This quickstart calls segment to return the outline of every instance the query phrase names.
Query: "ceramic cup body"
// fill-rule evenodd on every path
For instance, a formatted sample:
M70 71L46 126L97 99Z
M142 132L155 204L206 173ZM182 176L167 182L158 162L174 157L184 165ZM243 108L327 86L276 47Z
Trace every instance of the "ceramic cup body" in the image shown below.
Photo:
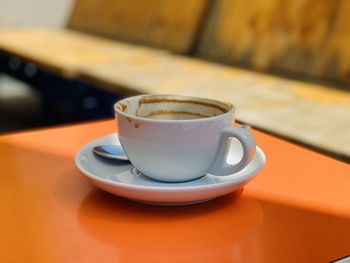
M152 179L169 182L179 182L191 180L198 178L209 172L213 172L222 175L231 173L231 171L223 171L222 164L218 161L218 157L225 158L225 144L227 140L223 134L224 129L231 129L231 125L234 120L235 109L232 104L211 100L184 96L164 95L142 95L125 99L115 104L115 114L118 121L119 138L122 146L131 163L142 173ZM248 158L253 157L252 152ZM255 153L255 142L253 147Z

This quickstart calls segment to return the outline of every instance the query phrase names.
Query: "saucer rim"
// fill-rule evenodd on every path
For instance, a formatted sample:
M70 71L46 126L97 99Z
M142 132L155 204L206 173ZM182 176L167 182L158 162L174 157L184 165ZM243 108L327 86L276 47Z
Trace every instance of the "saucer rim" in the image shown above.
M256 151L255 155L258 155L261 161L253 171L245 173L245 174L237 178L233 178L229 181L228 177L235 175L233 174L225 176L221 176L210 174L206 174L218 178L227 178L227 181L223 181L212 184L185 186L181 187L175 186L182 183L170 183L153 180L156 182L162 184L174 184L174 187L170 186L165 187L163 186L146 186L130 184L121 182L113 181L99 177L88 171L83 167L79 160L82 156L82 154L89 146L93 148L93 144L98 141L106 139L115 135L119 143L118 133L115 133L103 136L90 141L82 146L75 155L75 164L80 172L89 180L93 180L105 184L125 189L136 190L148 190L161 192L196 191L200 191L204 190L220 188L224 185L228 186L231 185L237 185L248 182L258 174L262 169L266 162L266 157L264 153L260 147L256 146ZM135 167L131 164L129 164L130 167ZM199 179L195 179L194 181Z

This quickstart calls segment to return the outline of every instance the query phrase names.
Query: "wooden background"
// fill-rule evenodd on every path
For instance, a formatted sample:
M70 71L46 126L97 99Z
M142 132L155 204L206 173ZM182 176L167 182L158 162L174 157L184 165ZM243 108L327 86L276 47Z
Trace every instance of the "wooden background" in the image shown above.
M208 0L187 0L183 1L173 0L76 0L68 26L69 28L121 40L125 40L133 43L144 44L181 53L186 53L191 49L202 19L207 7Z
M178 53L195 55L202 58L248 68L264 72L279 73L287 76L332 82L350 90L350 0L191 0L181 1L175 0L77 0L68 24L68 28L130 42L169 50Z
M223 0L215 0L213 4L205 25L204 33L198 45L198 56L217 61L250 68L261 71L285 73L292 76L309 77L324 80L330 80L344 84L350 84L350 0L344 0Z

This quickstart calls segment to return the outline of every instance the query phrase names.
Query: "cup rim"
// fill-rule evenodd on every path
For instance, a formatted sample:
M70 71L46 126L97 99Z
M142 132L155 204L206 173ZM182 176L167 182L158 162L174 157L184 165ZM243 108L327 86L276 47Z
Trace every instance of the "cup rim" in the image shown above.
M161 123L186 123L201 122L205 122L211 120L219 119L226 116L226 115L230 115L236 111L236 107L230 102L228 102L207 98L192 96L173 94L141 94L143 95L138 95L125 98L117 101L114 105L114 112L118 114L127 118L132 118L132 119L144 122ZM174 96L190 98L196 99L200 99L218 102L228 104L231 108L231 109L224 113L219 115L207 117L191 119L172 120L166 119L153 119L144 117L140 117L132 114L126 113L117 108L118 103L128 100L133 99L135 99L139 97L143 97L145 96Z

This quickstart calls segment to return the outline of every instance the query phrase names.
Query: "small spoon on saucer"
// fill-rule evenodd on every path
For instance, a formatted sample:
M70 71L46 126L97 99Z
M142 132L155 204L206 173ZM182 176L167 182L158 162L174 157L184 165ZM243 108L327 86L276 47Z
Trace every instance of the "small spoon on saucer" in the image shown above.
M124 151L121 146L115 145L98 145L100 146L96 146L93 148L93 152L96 154L107 158L120 160L125 161L129 161L128 157L126 156Z

